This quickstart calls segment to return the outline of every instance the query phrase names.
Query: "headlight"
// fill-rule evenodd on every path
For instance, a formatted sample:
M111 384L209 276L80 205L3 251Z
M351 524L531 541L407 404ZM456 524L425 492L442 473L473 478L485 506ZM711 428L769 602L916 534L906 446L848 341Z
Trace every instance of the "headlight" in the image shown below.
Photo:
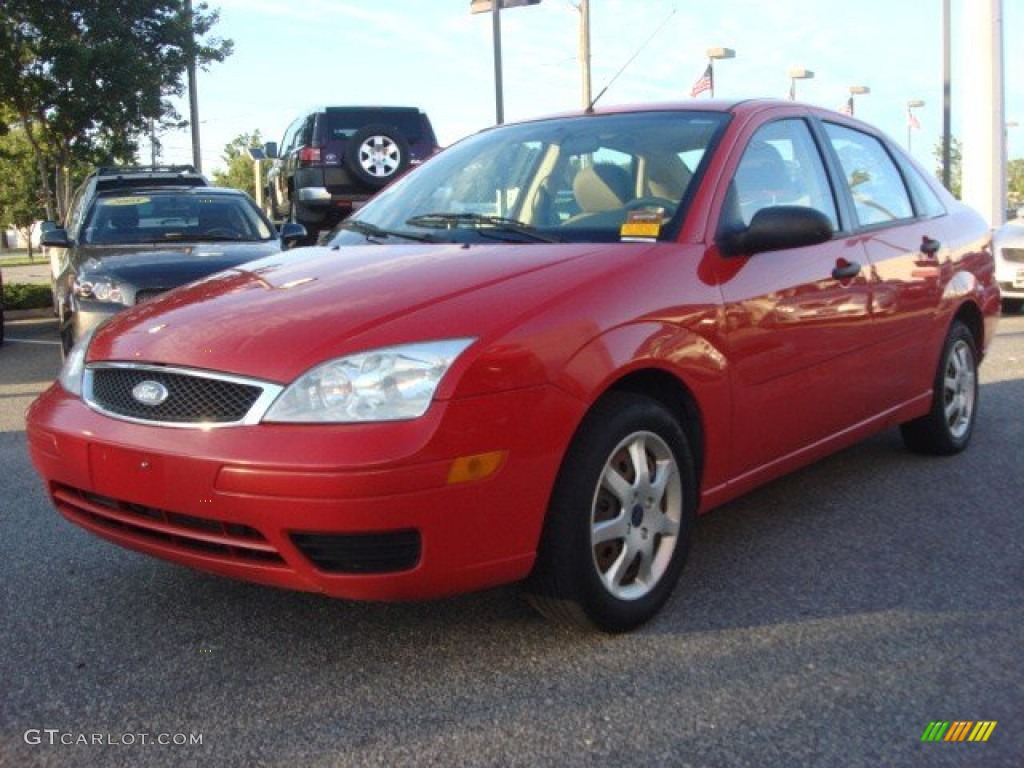
M455 339L385 348L339 358L320 365L301 376L280 395L263 418L267 422L328 422L341 423L404 420L418 418L426 412L443 377L460 354L472 343L475 339Z
M73 289L76 296L80 298L93 299L104 302L124 303L124 296L121 287L115 282L105 277L90 278L84 274L75 279Z
M80 339L66 356L58 378L60 385L69 393L81 397L86 354L94 333L95 328Z

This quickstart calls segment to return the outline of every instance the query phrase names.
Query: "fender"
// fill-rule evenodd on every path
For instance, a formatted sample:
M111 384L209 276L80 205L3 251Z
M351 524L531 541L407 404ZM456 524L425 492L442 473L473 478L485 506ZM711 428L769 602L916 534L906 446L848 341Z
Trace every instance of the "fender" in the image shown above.
M697 408L702 424L731 424L732 392L728 360L715 345L694 330L702 325L698 317L692 326L682 327L668 322L654 321L630 324L613 328L590 340L569 359L554 383L573 397L587 403L588 409L604 394L630 376L653 372L666 374L676 381L681 389L689 394ZM702 452L703 469L701 487L713 487L725 481L729 464L729 436L724 430L712 431L704 430L704 445L691 447Z

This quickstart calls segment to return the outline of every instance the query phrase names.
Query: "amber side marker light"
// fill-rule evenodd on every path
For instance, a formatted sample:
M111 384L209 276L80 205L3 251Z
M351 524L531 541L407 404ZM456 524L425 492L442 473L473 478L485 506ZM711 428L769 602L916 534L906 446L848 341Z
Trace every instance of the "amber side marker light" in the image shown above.
M491 475L498 470L504 461L507 451L493 451L491 452L456 458L452 463L448 475L447 481L449 485L478 481Z

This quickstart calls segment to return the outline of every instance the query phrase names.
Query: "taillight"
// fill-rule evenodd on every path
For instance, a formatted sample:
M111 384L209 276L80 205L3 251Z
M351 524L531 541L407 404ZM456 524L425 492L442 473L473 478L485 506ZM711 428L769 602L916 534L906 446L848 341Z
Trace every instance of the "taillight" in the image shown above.
M319 147L311 147L307 146L301 148L299 152L299 161L300 165L304 165L319 164L321 160L321 151Z

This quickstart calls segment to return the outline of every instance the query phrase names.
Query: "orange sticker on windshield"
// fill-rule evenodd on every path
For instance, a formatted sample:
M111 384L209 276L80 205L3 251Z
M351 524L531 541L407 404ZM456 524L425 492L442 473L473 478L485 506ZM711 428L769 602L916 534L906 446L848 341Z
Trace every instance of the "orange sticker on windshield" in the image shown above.
M628 212L627 219L620 229L620 238L625 239L657 239L664 219L664 208L658 207L651 207Z

